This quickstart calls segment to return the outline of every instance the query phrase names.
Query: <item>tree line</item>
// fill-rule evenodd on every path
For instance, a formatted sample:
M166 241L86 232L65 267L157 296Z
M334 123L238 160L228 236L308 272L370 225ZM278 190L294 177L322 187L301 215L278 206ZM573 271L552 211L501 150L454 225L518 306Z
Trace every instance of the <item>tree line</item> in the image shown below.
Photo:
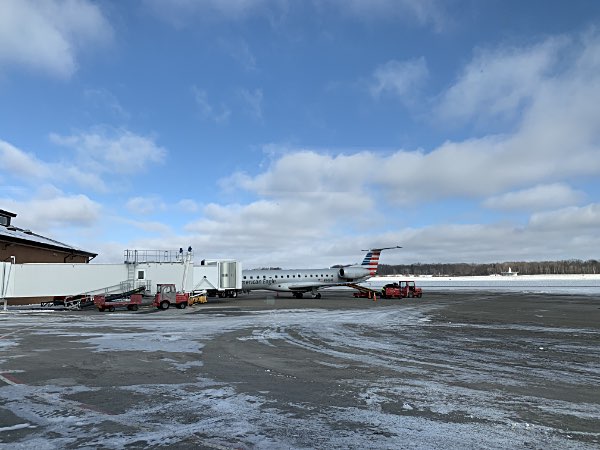
M378 275L420 275L443 276L481 276L499 274L511 270L522 275L577 274L600 274L600 262L596 260L587 260L569 259L571 260L547 261L514 261L498 263L419 263L400 265L393 265L379 264Z

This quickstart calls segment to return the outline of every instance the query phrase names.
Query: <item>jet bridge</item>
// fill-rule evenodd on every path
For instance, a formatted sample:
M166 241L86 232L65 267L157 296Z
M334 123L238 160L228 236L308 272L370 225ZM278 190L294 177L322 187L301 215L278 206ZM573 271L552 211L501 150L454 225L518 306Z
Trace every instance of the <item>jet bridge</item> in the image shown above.
M154 295L157 284L175 284L177 291L188 292L201 289L214 290L217 295L235 293L241 289L241 263L233 260L203 260L200 265L194 267L193 252L181 249L178 251L166 250L125 250L123 263L110 264L84 263L36 263L16 264L12 262L0 262L0 303L6 299L14 303L37 303L58 297L76 300L95 293L107 294L123 292L144 287L146 294Z

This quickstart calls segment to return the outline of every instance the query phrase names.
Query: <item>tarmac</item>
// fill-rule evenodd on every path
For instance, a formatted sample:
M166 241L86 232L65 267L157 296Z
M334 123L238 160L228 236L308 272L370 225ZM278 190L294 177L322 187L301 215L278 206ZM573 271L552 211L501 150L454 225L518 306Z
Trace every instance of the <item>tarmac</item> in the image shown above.
M0 313L0 448L20 449L88 448L303 449L457 449L600 449L600 297L596 296L485 292L425 292L422 299L384 300L355 299L346 291L323 291L323 299L292 299L261 292L178 310L161 311L147 307L134 312L101 313L95 310Z

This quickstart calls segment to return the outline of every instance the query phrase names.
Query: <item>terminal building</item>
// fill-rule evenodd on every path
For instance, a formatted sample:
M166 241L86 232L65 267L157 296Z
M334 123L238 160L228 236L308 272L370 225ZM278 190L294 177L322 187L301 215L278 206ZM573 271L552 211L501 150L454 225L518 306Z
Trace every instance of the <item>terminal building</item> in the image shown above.
M13 263L88 263L98 254L79 249L47 237L39 235L28 229L24 229L14 226L13 221L18 215L0 208L0 261L7 262L14 258Z
M98 254L77 248L14 226L12 222L16 214L0 209L0 302L5 304L26 304L47 302L57 298L73 296L120 293L141 287L149 294L155 293L158 284L174 284L178 292L205 290L209 296L236 296L241 289L241 263L234 260L202 260L201 264L195 265L191 246L187 252L172 250L125 250L123 262L110 264L90 263Z

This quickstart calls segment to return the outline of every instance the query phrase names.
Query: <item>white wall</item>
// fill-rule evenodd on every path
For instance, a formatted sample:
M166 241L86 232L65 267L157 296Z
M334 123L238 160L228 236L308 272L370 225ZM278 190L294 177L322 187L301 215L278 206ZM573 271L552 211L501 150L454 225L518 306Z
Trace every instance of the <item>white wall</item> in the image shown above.
M0 263L0 297L38 297L75 295L118 285L123 282L127 281L132 268L126 264L84 264L40 263L20 264ZM155 293L157 284L174 283L178 290L189 291L196 289L210 288L211 286L220 287L220 266L219 262L210 265L196 266L191 262L157 263L137 263L133 269L136 286L149 281L151 285L151 292ZM241 290L241 263L237 266L239 286ZM144 272L143 280L138 281L138 275L140 271ZM205 275L207 283L203 283ZM197 287L200 283L204 286Z
M220 287L219 268L217 264L211 265L193 266L193 290L210 289L217 289Z
M207 260L205 265L198 265L193 267L193 281L194 279L193 288L194 290L205 289L219 289L223 288L223 280L221 276L224 269L223 264L228 263L235 263L235 287L231 287L236 289L241 290L242 286L242 263L232 260Z
M12 264L12 270L5 297L34 297L74 295L118 285L128 279L128 266L124 264L83 264L46 263L42 264ZM139 270L145 270L144 279L151 281L152 292L155 292L157 283L174 283L178 289L191 290L193 279L187 278L186 287L182 285L185 264L179 263L163 263L161 264L138 264L135 269L136 277ZM192 265L189 263L190 274ZM0 278L2 271L0 266Z

